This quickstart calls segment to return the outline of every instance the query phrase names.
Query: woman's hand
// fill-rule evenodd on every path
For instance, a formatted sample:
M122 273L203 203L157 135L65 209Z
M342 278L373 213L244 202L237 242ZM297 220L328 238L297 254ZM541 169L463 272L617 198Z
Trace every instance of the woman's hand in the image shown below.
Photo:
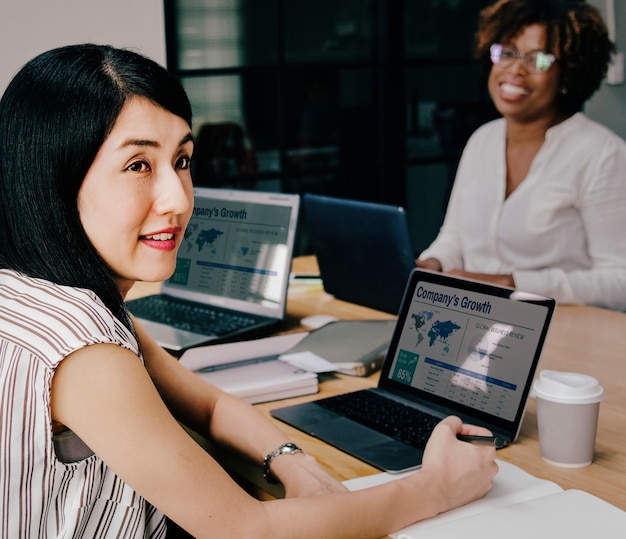
M513 288L515 287L515 282L513 276L510 274L493 274L470 272L459 269L453 269L444 273L454 276L482 281L501 286ZM416 266L419 268L435 271L442 271L442 266L440 261L435 258L428 258L426 259L416 259Z
M272 461L272 474L280 480L285 489L285 497L293 497L312 496L337 492L344 492L348 489L339 481L330 476L320 465L315 458L304 453L299 453L291 455L282 455Z
M416 259L416 267L435 271L442 271L442 267L441 263L438 259L434 258L423 259L425 260Z
M450 416L439 423L434 430L425 449L422 468L417 475L429 474L426 483L429 487L429 492L441 512L460 506L480 498L486 494L491 488L498 469L495 459L495 446L473 444L457 440L456 434L491 435L490 431L481 427L464 425L458 417Z
M462 270L455 269L445 272L450 275L482 281L505 287L515 288L515 282L513 276L510 274L492 274L469 272Z

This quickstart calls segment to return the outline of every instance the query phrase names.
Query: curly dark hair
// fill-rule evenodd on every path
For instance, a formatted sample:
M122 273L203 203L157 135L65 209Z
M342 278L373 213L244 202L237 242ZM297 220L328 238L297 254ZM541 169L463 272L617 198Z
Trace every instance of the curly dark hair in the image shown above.
M558 96L558 106L562 112L571 114L582 110L584 104L599 87L606 73L615 48L609 37L607 28L598 10L583 0L499 0L492 5L485 8L480 12L476 39L475 56L487 72L491 67L489 48L494 43L507 44L528 26L534 24L544 25L547 31L547 51L555 55L561 69L560 87L568 91Z

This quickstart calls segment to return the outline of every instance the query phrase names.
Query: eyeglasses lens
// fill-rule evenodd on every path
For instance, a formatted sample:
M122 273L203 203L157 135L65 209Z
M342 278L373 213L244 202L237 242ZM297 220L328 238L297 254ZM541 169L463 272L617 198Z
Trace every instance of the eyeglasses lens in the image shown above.
M556 59L552 54L548 54L540 51L534 51L527 53L521 53L512 49L505 47L500 44L493 44L490 49L490 55L492 63L501 67L507 67L512 64L514 60L518 57L522 59L522 65L527 72L533 74L542 73L548 71Z
M526 57L526 59L530 65L538 72L544 72L548 70L551 66L554 61L554 57L552 55L541 52L536 52Z

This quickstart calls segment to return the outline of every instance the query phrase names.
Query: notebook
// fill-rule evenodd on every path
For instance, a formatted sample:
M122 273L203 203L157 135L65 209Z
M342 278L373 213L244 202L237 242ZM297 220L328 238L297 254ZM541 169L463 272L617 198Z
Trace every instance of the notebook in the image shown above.
M174 351L178 351L213 341L223 340L279 323L284 319L289 275L291 266L300 201L299 195L250 191L207 188L195 188L194 210L178 252L176 268L171 278L162 284L160 293L127 302L128 308L162 347Z
M482 539L487 536L503 534L507 539L552 538L582 539L622 537L626 524L626 512L591 494L575 489L565 490L555 482L537 477L506 461L497 458L498 472L493 481L493 486L485 496L473 502L410 525L389 535L392 539L440 539L445 538ZM385 472L343 481L348 490L358 490L389 482L398 478L398 474L389 474Z
M425 443L436 422L453 413L467 422L488 428L507 445L517 439L533 378L555 306L554 299L415 268L410 276L377 387L277 409L270 412L274 417L385 471L399 472L420 467ZM355 401L366 401L364 418L357 421ZM379 401L390 404L384 408Z
M304 194L303 207L308 224L312 248L317 257L324 290L340 299L393 314L397 313L409 273L415 266L415 259L408 229L406 213L402 207L384 204L310 194Z

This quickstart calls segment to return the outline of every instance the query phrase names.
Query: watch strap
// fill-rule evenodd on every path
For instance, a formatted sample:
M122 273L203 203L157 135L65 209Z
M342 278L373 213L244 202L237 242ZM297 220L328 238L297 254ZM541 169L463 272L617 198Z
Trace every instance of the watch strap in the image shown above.
M277 484L278 480L271 474L270 467L272 460L279 455L291 455L305 452L298 446L291 442L287 442L275 449L266 456L263 462L263 476L266 481L271 484Z

